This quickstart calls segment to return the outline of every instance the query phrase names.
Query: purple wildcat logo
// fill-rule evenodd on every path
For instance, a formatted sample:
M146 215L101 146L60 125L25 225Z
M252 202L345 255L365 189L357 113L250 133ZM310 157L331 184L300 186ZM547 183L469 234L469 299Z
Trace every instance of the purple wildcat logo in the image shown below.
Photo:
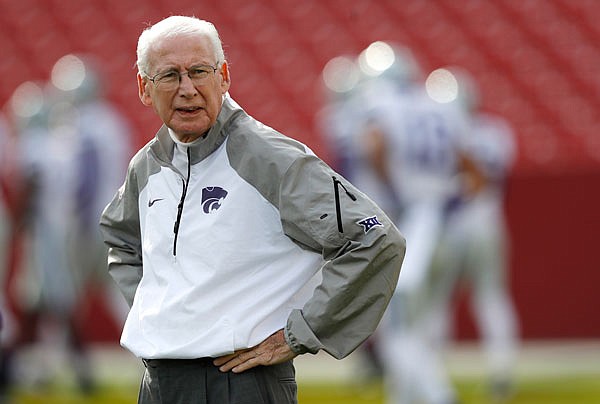
M208 214L220 208L223 200L227 196L228 192L220 187L207 187L202 189L202 207L204 212Z

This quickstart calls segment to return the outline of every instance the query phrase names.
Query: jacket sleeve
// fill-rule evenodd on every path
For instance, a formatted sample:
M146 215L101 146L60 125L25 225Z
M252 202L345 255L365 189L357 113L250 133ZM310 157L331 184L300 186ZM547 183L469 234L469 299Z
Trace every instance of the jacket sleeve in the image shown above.
M320 249L325 261L322 271L322 282L316 289L311 299L300 309L294 310L289 316L285 330L286 340L295 353L315 353L322 348L338 360L348 355L374 332L395 290L405 252L405 240L391 221L375 203L316 157L307 156L298 160L288 169L281 182L280 197L280 212L286 234L300 244L309 248Z
M108 271L120 289L130 307L133 303L134 296L142 276L142 259L138 199L138 187L133 165L130 165L126 180L113 199L103 211L100 221L100 229L108 249Z

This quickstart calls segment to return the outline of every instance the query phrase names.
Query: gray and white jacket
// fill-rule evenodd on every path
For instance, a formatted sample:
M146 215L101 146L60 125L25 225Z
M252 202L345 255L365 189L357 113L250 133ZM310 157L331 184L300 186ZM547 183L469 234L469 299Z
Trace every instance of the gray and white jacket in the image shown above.
M322 348L336 358L344 358L374 332L395 289L405 251L405 240L380 208L317 157L303 144L285 136L250 117L230 97L225 97L217 122L204 137L187 147L176 144L165 127L131 159L125 182L103 213L100 226L109 251L108 268L131 307L122 333L121 344L140 358L184 358L215 357L258 344L275 331L284 328L287 342L295 353L315 353ZM174 162L182 159L187 163L181 171Z

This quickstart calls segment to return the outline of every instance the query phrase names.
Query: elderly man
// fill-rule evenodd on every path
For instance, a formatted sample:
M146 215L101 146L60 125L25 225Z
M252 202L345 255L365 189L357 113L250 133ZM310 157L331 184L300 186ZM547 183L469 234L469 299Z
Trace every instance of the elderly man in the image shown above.
M100 223L109 251L109 270L131 306L120 343L143 360L146 368L140 390L139 403L297 403L297 390L292 359L298 355L323 349L338 359L347 356L374 331L396 287L405 248L405 240L384 213L373 202L325 164L304 145L256 121L229 97L230 75L218 33L211 23L191 17L171 16L145 30L139 38L137 54L139 96L144 105L152 107L165 124L153 139L132 158L125 182L104 212Z

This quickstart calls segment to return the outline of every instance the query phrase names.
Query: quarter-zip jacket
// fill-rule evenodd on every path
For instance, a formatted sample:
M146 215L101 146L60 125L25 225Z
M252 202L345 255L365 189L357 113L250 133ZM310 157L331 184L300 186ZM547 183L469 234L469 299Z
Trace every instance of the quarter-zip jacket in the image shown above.
M231 98L226 97L216 123L202 139L186 148L187 170L182 171L173 165L175 154L180 152L164 127L131 160L125 182L103 213L100 224L109 252L109 270L131 307L121 338L122 345L141 358L185 358L214 357L256 345L278 329L284 328L287 342L295 353L316 352L322 348L338 359L348 355L374 331L395 289L405 249L405 241L389 219L371 200L336 173L301 143L285 136L250 117Z

